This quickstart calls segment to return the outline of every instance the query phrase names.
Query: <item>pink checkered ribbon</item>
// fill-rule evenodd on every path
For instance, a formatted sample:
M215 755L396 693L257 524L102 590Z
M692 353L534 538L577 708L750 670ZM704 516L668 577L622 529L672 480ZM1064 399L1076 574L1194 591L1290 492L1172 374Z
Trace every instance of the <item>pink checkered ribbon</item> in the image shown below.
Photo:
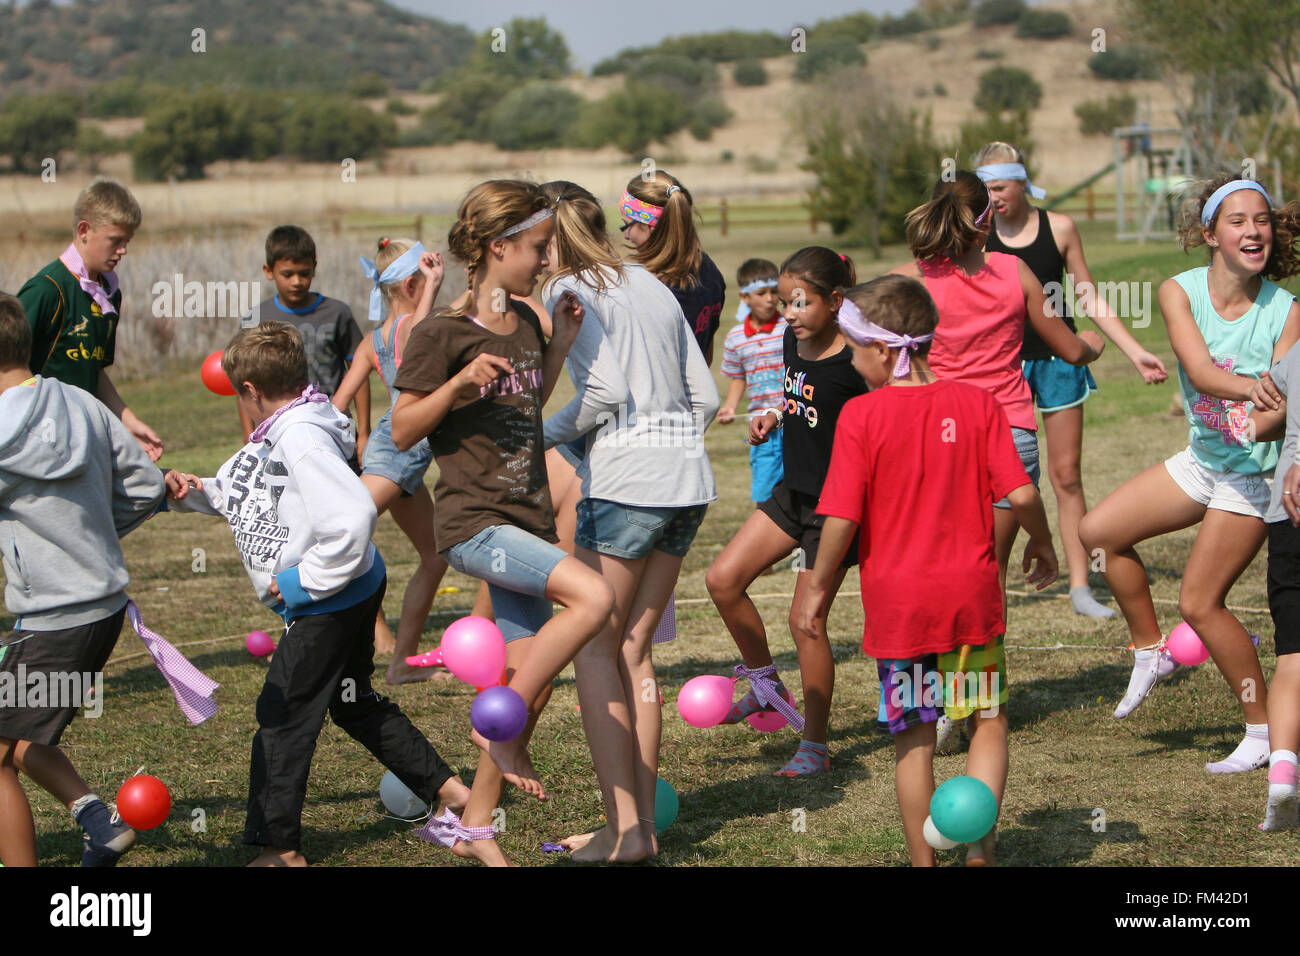
M133 627L145 645L155 664L169 684L180 708L192 725L198 725L217 713L218 706L211 696L220 685L198 669L170 643L145 625L135 602L128 599L127 610Z
M664 612L657 626L652 638L652 644L656 645L672 642L677 636L675 605L675 595L670 595Z
M418 838L450 848L459 840L474 841L495 838L495 829L491 826L467 827L462 824L459 816L448 808L441 816L429 820L426 824L415 831Z
M119 287L119 281L114 271L103 272L101 277L107 285L107 289L98 281L89 277L87 267L75 243L70 243L59 258L77 279L80 286L99 306L102 314L116 314L117 311L111 300L111 296L116 293Z
M783 716L794 730L802 731L805 721L795 708L781 695L773 678L777 672L775 664L751 670L742 663L733 668L738 677L749 679L752 692L765 709L775 710Z
M254 443L261 442L277 419L291 409L307 403L324 403L329 401L329 396L319 390L315 384L311 382L299 396L276 411L253 430L249 437L249 441Z

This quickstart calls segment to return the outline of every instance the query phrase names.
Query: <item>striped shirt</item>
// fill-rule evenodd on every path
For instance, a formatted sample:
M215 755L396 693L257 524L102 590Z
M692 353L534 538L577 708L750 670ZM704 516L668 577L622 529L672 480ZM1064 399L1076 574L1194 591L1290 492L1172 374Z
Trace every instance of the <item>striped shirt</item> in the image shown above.
M752 413L769 408L781 408L784 404L784 366L782 345L787 323L782 316L770 332L746 336L743 323L734 327L726 336L721 371L727 377L745 379L749 402L748 411Z

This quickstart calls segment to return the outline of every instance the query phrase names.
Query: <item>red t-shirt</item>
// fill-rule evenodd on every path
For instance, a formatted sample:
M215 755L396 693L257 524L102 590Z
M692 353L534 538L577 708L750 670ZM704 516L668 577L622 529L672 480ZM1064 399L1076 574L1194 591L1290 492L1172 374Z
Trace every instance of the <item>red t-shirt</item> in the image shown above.
M927 362L940 379L953 379L977 385L993 394L1002 405L1011 425L1029 430L1037 430L1031 391L1022 371L1020 356L1027 319L1024 295L1019 276L1020 259L1005 253L992 252L985 255L985 265L971 277L943 256L917 262L926 287L935 302L940 318Z
M840 412L828 474L817 512L858 522L861 591L864 609L863 652L878 658L906 658L953 650L962 644L982 644L1005 631L993 532L993 502L1030 481L1015 449L1007 419L997 400L983 389L961 382L942 380L922 387L884 387L849 401Z

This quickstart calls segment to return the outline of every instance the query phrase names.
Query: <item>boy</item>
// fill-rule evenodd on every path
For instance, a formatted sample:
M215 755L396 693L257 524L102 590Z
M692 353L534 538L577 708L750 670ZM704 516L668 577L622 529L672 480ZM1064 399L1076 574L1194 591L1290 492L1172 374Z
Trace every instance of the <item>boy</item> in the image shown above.
M304 339L308 361L310 381L329 398L337 391L363 335L347 303L310 291L316 267L316 249L312 238L302 227L283 225L273 229L266 238L264 274L275 285L276 293L258 306L257 316L292 324ZM356 394L356 461L363 454L370 430L370 395L368 378ZM254 426L240 404L241 431L246 441ZM243 324L245 328L254 323L249 317Z
M104 403L140 443L153 462L160 458L164 446L156 433L127 407L105 370L113 364L122 294L115 271L142 219L140 207L129 191L115 181L97 180L82 190L74 205L74 238L62 254L27 281L18 294L32 331L31 372L80 387Z
M748 391L750 419L768 408L784 407L784 365L782 348L786 322L778 310L777 282L778 272L775 263L762 259L748 259L740 266L737 276L742 301L738 315L741 322L725 337L722 373L733 380L716 420L724 424L732 422L744 388ZM772 431L767 443L750 446L751 497L755 504L767 500L783 476L782 431Z
M1006 703L1008 696L1004 658L1005 608L993 538L993 502L1007 496L1018 521L1031 536L1024 553L1024 571L1037 559L1037 569L1028 579L1042 589L1056 578L1057 564L1043 504L1018 458L1005 413L993 395L967 383L935 379L925 359L939 318L933 301L920 281L890 274L847 290L837 319L853 350L853 365L873 390L846 403L837 423L829 472L817 510L826 517L801 627L823 617L828 588L855 533L859 533L860 576L864 610L863 652L876 657L881 688L879 724L893 733L897 755L896 787L912 864L933 866L935 853L922 834L934 785L935 724L942 713L974 724L965 772L989 785L1000 805L1008 766ZM994 830L968 848L967 866L993 863Z
M81 705L87 704L86 682L99 686L98 676L117 642L125 613L128 578L119 539L153 514L164 494L162 475L121 422L85 390L31 373L32 329L18 299L0 292L0 532L7 609L19 618L13 632L0 638L0 861L6 866L36 866L34 821L18 774L20 770L66 805L83 831L83 867L114 866L136 837L87 785L57 743ZM28 694L39 685L49 689L36 706Z
M287 625L256 706L259 728L253 740L245 843L265 847L252 865L306 866L300 847L301 815L312 756L326 712L432 807L435 795L451 809L462 809L469 792L397 706L372 690L374 621L386 587L385 565L370 540L378 517L370 493L346 463L353 450L349 421L309 383L308 361L301 336L290 324L264 322L237 334L223 355L223 369L236 386L241 410L253 425L251 440L207 480L170 470L165 477L173 508L226 517L243 562L261 601L283 616Z

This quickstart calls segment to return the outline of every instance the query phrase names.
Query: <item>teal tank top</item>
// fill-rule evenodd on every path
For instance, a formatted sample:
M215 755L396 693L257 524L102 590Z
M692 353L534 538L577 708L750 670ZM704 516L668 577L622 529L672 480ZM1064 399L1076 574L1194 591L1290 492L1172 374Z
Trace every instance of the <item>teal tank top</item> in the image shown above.
M1189 297L1192 315L1216 366L1236 374L1258 378L1272 367L1275 347L1295 296L1264 278L1255 301L1246 314L1232 322L1221 317L1212 304L1208 286L1208 266L1186 271L1174 277ZM1189 424L1189 442L1194 459L1207 468L1247 475L1272 473L1278 461L1280 442L1251 442L1246 439L1246 422L1252 403L1209 396L1194 389L1180 363L1179 378L1185 415Z

